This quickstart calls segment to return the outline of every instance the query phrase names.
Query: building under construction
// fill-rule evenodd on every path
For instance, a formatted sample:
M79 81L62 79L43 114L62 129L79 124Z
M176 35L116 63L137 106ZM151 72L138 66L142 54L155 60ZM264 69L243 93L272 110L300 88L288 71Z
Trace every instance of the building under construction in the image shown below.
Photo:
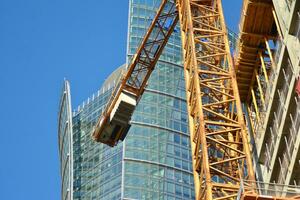
M148 79L178 22L180 26L184 67L187 110L189 125L195 193L194 198L202 199L300 199L300 81L299 77L300 63L300 0L243 0L239 29L238 40L233 57L230 53L221 2L220 0L179 1L162 1L162 2L147 32L136 53L131 58L127 71L116 86L96 126L93 134L94 140L113 146L120 140L124 140L127 133L130 128L130 119L145 90Z
M253 159L256 173L256 180L261 181L261 188L268 188L268 190L262 191L268 195L279 195L282 190L284 196L288 190L287 185L299 186L300 182L300 153L299 149L300 119L300 100L299 96L300 88L299 73L300 41L300 1L287 0L283 1L244 1L240 24L240 39L237 48L235 64L240 97L244 104L244 109L250 133ZM294 191L299 194L299 189Z
M285 0L287 1L244 1L240 25L240 41L237 47L237 51L235 63L239 92L241 99L244 103L244 108L249 129L251 132L251 143L257 179L263 182L279 185L299 185L300 181L300 165L299 136L300 130L299 65L300 47L299 43L300 35L300 1Z

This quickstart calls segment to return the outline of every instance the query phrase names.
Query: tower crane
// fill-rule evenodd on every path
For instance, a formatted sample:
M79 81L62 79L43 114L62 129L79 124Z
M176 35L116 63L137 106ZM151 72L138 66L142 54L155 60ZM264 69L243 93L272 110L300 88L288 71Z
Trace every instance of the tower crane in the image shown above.
M255 177L248 138L247 128L245 122L237 82L235 71L230 51L221 0L162 0L161 4L136 53L131 60L126 73L122 77L120 83L116 86L108 103L96 125L93 134L94 140L113 147L121 140L125 138L130 126L130 119L145 89L148 80L178 21L180 26L182 43L187 105L194 181L196 199L218 200L225 199L265 199L265 197L260 197L255 182ZM268 199L281 199L275 197L271 197ZM244 189L241 195L241 184Z

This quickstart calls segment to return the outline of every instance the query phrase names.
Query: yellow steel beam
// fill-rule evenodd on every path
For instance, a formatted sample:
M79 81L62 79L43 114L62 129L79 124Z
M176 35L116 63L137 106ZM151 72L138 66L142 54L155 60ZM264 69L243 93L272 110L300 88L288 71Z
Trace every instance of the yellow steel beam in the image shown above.
M260 122L260 116L258 107L255 95L253 88L251 88L252 102L253 102L256 114L257 121Z
M264 59L262 55L262 54L261 50L259 53L259 57L261 62L261 67L262 67L265 79L266 82L269 88L269 81L268 74L267 73L265 64Z
M232 199L237 195L237 191L240 185L240 180L245 179L255 180L247 137L247 133L237 86L236 77L231 58L222 8L220 0L214 1L205 1L177 0L177 6L180 18L185 75L187 100L193 160L196 199ZM247 164L247 168L243 168L243 164ZM224 182L220 185L219 181ZM237 171L241 168L241 172Z
M274 19L278 32L280 39L284 38L283 37L283 36L279 23L277 15L275 11L274 7L272 7L272 12Z
M266 48L268 52L271 63L271 65L274 71L276 70L276 64L273 58L272 52L267 38L265 36L264 40L266 45Z
M248 103L246 104L248 115L251 115L249 118L251 119L249 120L250 122L251 129L253 134L254 134L255 137L257 134L255 131L254 122L252 116L252 113L250 112L252 112L250 108Z
M254 72L256 79L260 94L260 98L261 98L263 104L265 105L264 93L263 92L260 79L258 73L257 74L257 69L255 69Z

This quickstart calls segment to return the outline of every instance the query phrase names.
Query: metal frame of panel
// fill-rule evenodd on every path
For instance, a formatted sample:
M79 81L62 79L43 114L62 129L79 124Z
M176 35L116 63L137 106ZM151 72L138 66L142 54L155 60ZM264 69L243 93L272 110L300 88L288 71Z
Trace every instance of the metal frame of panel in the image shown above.
M245 124L234 70L230 53L221 1L201 0L196 1L186 0L178 0L177 4L179 12L182 35L182 40L187 97L191 142L193 161L196 199L232 199L236 198L240 187L240 181L244 179L255 181L255 179L247 137L247 132ZM244 185L247 189L254 190L256 186Z
M71 98L70 85L68 80L64 80L64 84L60 102L59 106L58 123L58 141L60 162L61 182L61 199L70 200L74 199L73 198L73 142L73 132L72 125L73 127L72 119ZM68 140L68 146L67 150L64 144L65 140ZM65 183L66 174L69 180ZM65 120L63 117L65 113L67 117ZM64 155L66 159L64 163L63 159ZM63 196L65 191L65 196ZM63 126L63 130L61 129ZM66 188L63 187L66 186Z

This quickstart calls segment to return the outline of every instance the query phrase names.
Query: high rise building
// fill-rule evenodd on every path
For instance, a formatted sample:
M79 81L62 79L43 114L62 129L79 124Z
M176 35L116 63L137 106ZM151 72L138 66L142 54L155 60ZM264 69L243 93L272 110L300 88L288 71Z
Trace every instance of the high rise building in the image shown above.
M240 42L238 48L236 61L237 71L237 79L240 92L240 96L245 105L245 111L248 121L249 128L252 141L253 162L255 166L256 173L256 177L261 183L261 188L272 190L272 195L279 195L281 191L285 191L280 194L286 195L287 185L300 185L300 99L299 95L300 87L299 75L300 49L300 0L288 0L284 1L270 0L261 4L257 2L244 7L240 28ZM262 13L255 15L252 13ZM262 19L260 15L264 15Z
M81 105L73 114L70 123L73 121L73 170L69 169L74 173L73 188L73 199L166 199L170 198L185 199L193 199L193 179L190 171L191 169L188 133L187 133L185 101L171 94L165 94L154 89L146 91L133 117L132 126L125 141L112 148L102 144L96 143L92 140L91 135L94 126L119 78L121 71L125 69L125 65L117 69L106 81L100 90ZM166 82L163 80L167 75L180 76L178 68L181 66L174 67L160 72L160 82L157 86L165 89ZM69 193L70 187L63 182L63 189ZM169 86L174 87L178 87L178 81L173 81L173 84L169 82ZM61 154L69 157L69 151L64 151L60 149ZM60 118L63 124L64 118ZM62 95L67 95L64 91ZM148 83L150 88L151 82ZM69 85L66 81L65 85ZM181 125L180 121L184 121Z
M277 26L278 36L276 52L273 55L275 67L270 80L269 97L268 106L265 107L261 115L263 115L258 137L257 140L257 147L259 158L262 168L262 173L264 182L278 183L285 185L299 185L300 183L300 120L300 98L296 91L298 83L298 89L299 87L300 53L300 0L295 0L279 1L273 0L275 22Z
M58 142L60 159L61 183L62 181L61 188L61 200L72 200L73 192L73 147L72 142L73 144L72 117L71 104L70 87L68 81L65 81L63 86L61 98L59 106L58 127Z
M187 120L187 109L185 99L185 88L181 55L181 42L180 38L179 27L177 27L168 42L148 82L148 86L145 91L132 119L132 125L129 133L124 143L124 199L194 199L192 170L190 154L189 139ZM158 8L160 1L150 0L142 1L130 0L129 13L128 44L127 56L128 63L131 57L135 52Z
M179 28L176 28L167 45L149 81L148 86L133 116L131 128L125 141L112 148L102 144L96 143L91 139L91 132L111 93L118 81L122 70L126 70L125 66L121 66L108 78L99 91L81 105L71 116L68 112L68 117L59 117L59 124L68 123L72 128L67 136L60 129L59 133L60 137L68 137L72 136L68 144L73 140L73 146L66 151L64 145L60 149L60 154L73 160L73 169L69 168L68 172L73 173L73 184L71 178L68 183L62 180L62 193L71 194L73 189L73 199L183 199L194 199L192 168L191 163L186 109L183 69L181 62L181 43L179 35ZM153 17L160 2L153 0L142 1L130 0L129 13L128 40L128 62L138 46L139 42L143 37ZM71 107L68 82L64 82L68 88L63 90L62 99L64 99L64 95L68 95L68 102L64 102L64 106ZM61 172L66 171L62 165ZM66 199L64 194L62 199Z
M121 66L111 74L97 93L93 95L73 112L73 158L74 162L73 167L74 178L73 189L74 189L73 196L73 200L96 199L121 199L122 168L122 152L123 150L122 145L112 148L102 144L96 143L92 140L91 132L110 96L116 82L125 66Z
M180 34L177 26L161 56L132 118L132 125L125 141L112 148L102 144L96 143L92 140L91 135L93 128L105 106L127 65L120 66L107 79L99 91L90 97L71 114L70 88L69 83L65 81L60 105L59 124L59 133L62 180L62 200L127 199L194 199L194 192L187 117L187 108L185 98L185 88L183 72ZM130 0L129 12L127 58L127 64L129 63L145 33L160 3L156 0ZM235 34L230 31L229 36L233 47L235 43ZM67 126L69 129L62 128Z

